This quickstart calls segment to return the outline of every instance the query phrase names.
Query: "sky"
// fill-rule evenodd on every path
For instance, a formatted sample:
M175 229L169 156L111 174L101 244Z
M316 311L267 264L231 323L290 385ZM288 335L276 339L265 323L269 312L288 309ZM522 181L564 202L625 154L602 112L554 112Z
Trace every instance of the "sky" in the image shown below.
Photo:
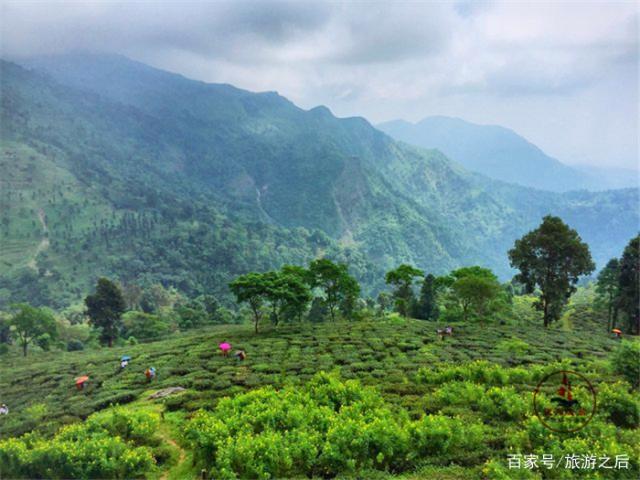
M475 123L501 125L513 129L564 163L616 167L637 168L639 139L639 9L637 1L602 2L528 1L373 2L235 1L204 2L174 1L89 1L77 2L0 0L0 52L3 58L14 59L34 55L78 52L117 53L188 77L209 82L226 83L254 91L276 91L305 109L325 104L338 116L363 116L374 124L399 118L414 122L431 115L456 116Z

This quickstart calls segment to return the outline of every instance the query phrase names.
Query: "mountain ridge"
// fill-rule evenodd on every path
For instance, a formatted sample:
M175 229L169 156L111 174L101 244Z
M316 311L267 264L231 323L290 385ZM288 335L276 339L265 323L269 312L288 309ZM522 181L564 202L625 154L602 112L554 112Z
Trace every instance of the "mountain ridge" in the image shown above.
M255 94L234 88L218 88L146 67L143 81L124 59L106 75L96 66L102 59L97 55L88 65L83 58L71 57L57 63L59 70L30 65L30 70L2 62L2 145L17 161L4 163L17 179L32 164L44 171L63 167L68 194L52 184L46 194L38 192L36 177L24 187L14 184L12 195L35 195L32 209L42 208L55 221L50 224L51 249L38 256L38 273L25 276L17 266L0 278L0 300L30 298L39 287L52 298L69 284L71 292L63 298L77 297L99 273L130 282L160 281L192 293L211 291L224 296L228 279L249 269L269 269L287 261L301 263L322 254L349 263L369 293L383 288L381 273L401 262L410 262L436 274L472 262L491 267L506 279L510 274L505 255L513 240L535 226L546 213L559 214L589 241L595 239L594 254L599 264L618 254L638 223L637 190L567 195L543 192L501 183L464 170L438 152L398 143L360 117L338 119L325 107L303 110L276 94ZM19 224L17 207L7 217L12 225L3 234L15 246L37 234L35 227ZM63 263L74 257L78 279ZM18 255L3 255L2 261L22 264ZM77 210L83 228L64 209ZM602 224L609 238L603 239L597 228ZM68 84L81 77L82 88ZM584 216L584 208L597 212Z
M393 120L376 126L394 138L416 146L439 149L450 158L472 171L478 172L495 179L539 189L562 192L581 189L596 190L608 190L620 185L620 181L609 180L601 175L597 176L578 167L567 165L548 155L536 145L509 128L498 125L483 125L470 122L460 118L438 115L426 117L415 124L404 120ZM631 187L637 186L631 183L625 185Z

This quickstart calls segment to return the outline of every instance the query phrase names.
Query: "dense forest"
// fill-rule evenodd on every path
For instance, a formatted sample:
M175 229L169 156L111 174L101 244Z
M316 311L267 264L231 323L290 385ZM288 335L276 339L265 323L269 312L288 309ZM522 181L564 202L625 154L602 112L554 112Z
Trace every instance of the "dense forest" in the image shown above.
M366 293L374 296L384 288L384 273L402 262L439 275L460 267L477 264L493 270L503 282L514 274L504 255L514 240L550 213L567 220L590 245L599 270L634 234L638 219L638 189L558 194L512 186L463 171L438 152L422 150L394 141L360 118L338 119L322 106L305 112L275 93L254 94L228 86L196 82L119 57L83 55L32 60L26 69L3 60L1 67L3 81L0 163L3 172L1 204L0 305L21 301L61 308L79 301L100 276L148 287L158 283L190 297L212 293L228 303L233 298L226 284L240 274L307 262L322 256L348 264Z

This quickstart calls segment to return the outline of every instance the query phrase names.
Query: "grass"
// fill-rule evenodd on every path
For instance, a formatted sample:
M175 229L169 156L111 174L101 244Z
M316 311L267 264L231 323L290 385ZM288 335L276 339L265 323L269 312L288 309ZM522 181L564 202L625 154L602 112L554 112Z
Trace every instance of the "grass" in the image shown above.
M489 455L500 460L506 459L505 434L518 425L517 421L497 421L469 404L442 404L448 383L419 381L418 370L432 372L478 360L484 360L502 365L504 369L545 365L564 360L571 368L587 375L595 385L619 379L608 370L606 358L618 342L605 334L585 327L570 331L559 325L546 330L539 325L454 325L455 336L441 340L435 333L436 323L391 318L380 320L268 327L256 336L250 326L217 326L178 335L159 342L81 352L35 352L26 359L14 354L4 357L0 384L0 400L11 407L10 415L0 419L0 437L16 436L34 429L49 435L62 425L84 419L93 412L118 404L151 403L147 399L150 390L173 386L185 387L185 392L156 401L167 412L160 433L174 451L173 457L181 457L179 429L183 419L199 408L212 409L220 398L267 385L282 386L306 381L319 371L339 370L343 379L359 379L363 384L376 386L388 402L416 418L425 413L438 412L484 422L492 428L487 441L488 449L477 458L467 458L462 466L433 465L409 478L460 478L456 469L464 468L470 475L480 475L480 467ZM184 458L167 469L159 478L184 478L194 473L190 451L183 451ZM236 348L245 350L249 357L242 363L219 355L217 344L227 340ZM528 381L510 385L528 401L536 383ZM80 375L90 375L90 382L84 391L76 391L73 379ZM123 354L131 355L133 360L124 372L118 373L118 359ZM143 373L148 366L155 366L159 376L149 385ZM509 341L518 338L514 348L509 348Z

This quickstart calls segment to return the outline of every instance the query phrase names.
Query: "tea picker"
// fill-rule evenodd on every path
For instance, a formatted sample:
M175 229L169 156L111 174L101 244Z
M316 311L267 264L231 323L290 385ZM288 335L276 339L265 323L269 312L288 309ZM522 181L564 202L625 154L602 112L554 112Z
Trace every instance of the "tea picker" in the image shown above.
M156 370L154 367L150 367L146 369L145 374L146 377L148 382L151 382L156 376Z
M229 343L225 342L224 342L219 345L219 347L223 356L226 357L228 356L230 349L231 351L231 346Z
M121 357L120 366L120 368L121 370L125 368L128 364L131 359L131 357L126 355Z
M80 376L82 377L77 377L75 381L76 388L79 390L83 390L85 387L86 382L90 379L89 378L88 376Z

